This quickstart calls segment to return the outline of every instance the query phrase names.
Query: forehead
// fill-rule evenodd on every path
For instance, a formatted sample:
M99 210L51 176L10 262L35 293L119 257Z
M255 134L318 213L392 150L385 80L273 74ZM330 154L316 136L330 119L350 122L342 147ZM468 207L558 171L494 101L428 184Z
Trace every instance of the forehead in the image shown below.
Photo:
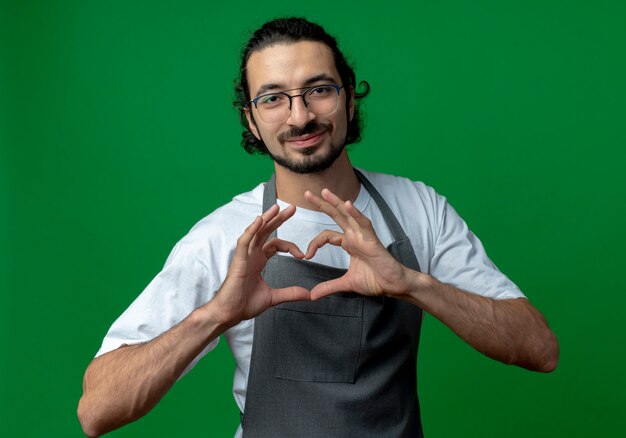
M327 45L320 42L302 41L294 43L282 43L252 53L247 64L247 77L251 96L254 96L261 87L289 89L308 85L307 80L315 76L324 75L333 78L336 82L340 82L339 74L336 69L333 55L331 50Z

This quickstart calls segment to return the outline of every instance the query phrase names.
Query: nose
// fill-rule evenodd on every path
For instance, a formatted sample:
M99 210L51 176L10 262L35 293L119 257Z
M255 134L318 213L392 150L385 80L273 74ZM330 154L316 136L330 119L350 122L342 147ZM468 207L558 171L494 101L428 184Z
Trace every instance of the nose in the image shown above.
M305 104L303 95L292 96L291 103L291 109L289 117L286 123L292 126L296 126L302 128L305 126L316 117Z

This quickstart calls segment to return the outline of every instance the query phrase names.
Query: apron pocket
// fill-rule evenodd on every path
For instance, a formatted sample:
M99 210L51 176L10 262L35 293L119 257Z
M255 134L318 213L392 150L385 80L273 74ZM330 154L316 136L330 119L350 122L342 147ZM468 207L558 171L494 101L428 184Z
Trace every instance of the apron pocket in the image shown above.
M300 381L344 383L354 383L361 345L363 325L363 297L349 298L330 296L313 302L292 302L282 304L276 307L275 318L275 351L276 365L274 374L277 378Z

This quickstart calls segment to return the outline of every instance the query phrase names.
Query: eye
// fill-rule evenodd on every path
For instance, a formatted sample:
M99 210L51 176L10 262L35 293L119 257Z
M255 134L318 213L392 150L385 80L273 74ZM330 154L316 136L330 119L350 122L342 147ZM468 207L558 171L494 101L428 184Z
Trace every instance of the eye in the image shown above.
M257 102L257 106L260 106L269 108L280 105L288 99L284 95L278 94L267 94L258 98Z
M335 88L329 85L323 85L314 87L307 91L308 98L313 99L322 99L331 96L334 91L335 93Z

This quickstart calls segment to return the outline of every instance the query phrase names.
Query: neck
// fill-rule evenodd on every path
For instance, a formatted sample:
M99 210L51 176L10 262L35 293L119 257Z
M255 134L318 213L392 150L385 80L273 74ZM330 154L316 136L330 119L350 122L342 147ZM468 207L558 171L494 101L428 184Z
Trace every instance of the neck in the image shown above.
M308 174L298 174L278 165L275 162L277 198L287 203L303 208L315 210L317 208L304 199L304 192L307 190L320 197L322 189L327 188L343 200L349 200L354 202L359 193L360 187L360 183L354 172L348 156L345 150L342 153L328 169L320 172Z

